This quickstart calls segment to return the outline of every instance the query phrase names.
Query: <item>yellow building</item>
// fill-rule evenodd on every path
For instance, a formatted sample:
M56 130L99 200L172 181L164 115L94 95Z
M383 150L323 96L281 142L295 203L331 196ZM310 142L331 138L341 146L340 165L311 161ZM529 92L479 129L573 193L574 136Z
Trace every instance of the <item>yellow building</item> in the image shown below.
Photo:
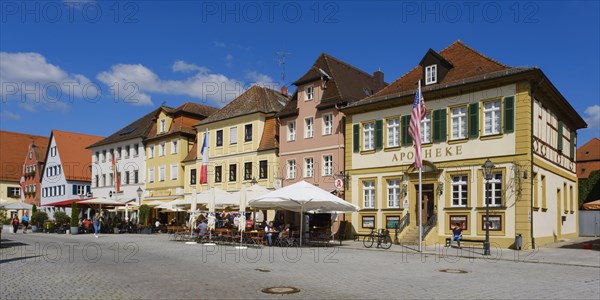
M417 84L421 79L427 114L420 125L423 138L423 198L422 215L426 244L443 243L452 235L451 227L457 223L462 227L464 238L483 240L488 223L492 247L514 247L517 234L523 237L523 247L528 248L578 236L577 185L575 162L576 130L587 126L584 121L540 69L509 67L485 56L458 41L438 53L430 49L416 67L376 94L353 104L343 110L346 115L346 167L350 180L346 198L363 208L359 213L352 214L351 219L355 231L365 233L372 228L394 228L397 223L402 230L397 237L401 243L418 243L418 173L414 166L414 148L408 130ZM489 185L490 217L486 222L486 182L483 177L482 166L488 158L496 167Z
M193 147L196 138L196 134L193 125L209 116L219 109L199 104L188 102L174 109L163 106L154 121L150 132L145 140L146 156L146 191L142 203L146 203L157 200L167 202L184 198L184 167L182 163Z
M260 185L270 189L274 189L274 181L277 176L278 168L278 126L275 114L284 107L288 100L288 96L276 91L263 87L253 86L216 113L205 119L195 126L198 135L197 138L198 142L196 155L198 159L192 165L189 161L194 157L188 157L186 168L187 177L191 178L196 173L197 181L186 181L186 191L196 188L198 192L207 188L206 184L200 185L201 151L204 134L208 131L209 149L208 182L211 187L216 187L230 192L240 190L243 183L249 183L255 180Z

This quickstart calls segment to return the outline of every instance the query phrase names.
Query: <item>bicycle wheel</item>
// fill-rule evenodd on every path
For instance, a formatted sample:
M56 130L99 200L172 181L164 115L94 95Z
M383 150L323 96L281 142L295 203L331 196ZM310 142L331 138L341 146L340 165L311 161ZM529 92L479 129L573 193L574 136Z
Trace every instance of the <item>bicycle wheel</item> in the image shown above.
M366 236L363 241L363 243L364 247L369 248L371 248L373 246L374 240L374 236L372 235L368 236Z
M389 249L392 245L392 241L390 236L384 236L386 237L382 238L381 244L381 248L385 249Z

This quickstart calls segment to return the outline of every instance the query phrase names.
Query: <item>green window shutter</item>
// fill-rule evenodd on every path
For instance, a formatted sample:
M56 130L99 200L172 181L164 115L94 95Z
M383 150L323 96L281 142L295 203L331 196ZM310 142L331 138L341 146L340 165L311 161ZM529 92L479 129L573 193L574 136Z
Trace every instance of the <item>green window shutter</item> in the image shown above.
M356 153L360 151L360 124L354 124L353 127L353 152Z
M401 117L401 129L402 127L401 133L402 137L401 138L403 147L404 146L408 146L412 145L412 139L409 135L408 132L410 120L410 115L406 115Z
M477 138L479 135L479 109L478 104L480 103L473 103L469 105L469 122L468 120L469 136L471 138Z
M576 135L577 137L576 131L571 131L570 134L570 159L573 160L575 155L575 145Z
M383 147L383 120L376 120L375 125L375 149L377 150L381 150Z
M557 141L558 141L557 145L558 151L562 151L563 149L563 134L562 136L563 128L563 123L564 122L560 121L558 123L558 134Z
M447 115L445 109L441 109L433 111L433 142L442 142L446 141L447 131Z
M510 133L514 132L514 97L512 96L510 97L505 97L504 102L504 132L506 133Z

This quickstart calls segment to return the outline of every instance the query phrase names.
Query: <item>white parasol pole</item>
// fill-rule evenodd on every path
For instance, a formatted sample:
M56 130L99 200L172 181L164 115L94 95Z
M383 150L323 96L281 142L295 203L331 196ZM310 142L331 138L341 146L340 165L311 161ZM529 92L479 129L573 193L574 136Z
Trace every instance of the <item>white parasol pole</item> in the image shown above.
M423 233L422 220L422 168L419 168L419 199L418 203L419 207L418 208L419 228L419 252L422 252L422 237Z

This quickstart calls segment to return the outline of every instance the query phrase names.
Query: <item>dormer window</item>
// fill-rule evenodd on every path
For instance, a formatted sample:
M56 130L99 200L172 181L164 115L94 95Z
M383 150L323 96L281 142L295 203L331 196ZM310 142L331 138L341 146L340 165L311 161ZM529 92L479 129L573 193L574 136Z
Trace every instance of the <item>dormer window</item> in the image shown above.
M165 119L161 119L160 122L160 131L161 133L166 131L166 123Z
M306 100L310 100L314 99L314 90L312 86L308 87L307 87L305 91L306 93Z
M425 70L425 83L426 85L433 84L437 82L437 65L434 64L434 65L427 66Z

